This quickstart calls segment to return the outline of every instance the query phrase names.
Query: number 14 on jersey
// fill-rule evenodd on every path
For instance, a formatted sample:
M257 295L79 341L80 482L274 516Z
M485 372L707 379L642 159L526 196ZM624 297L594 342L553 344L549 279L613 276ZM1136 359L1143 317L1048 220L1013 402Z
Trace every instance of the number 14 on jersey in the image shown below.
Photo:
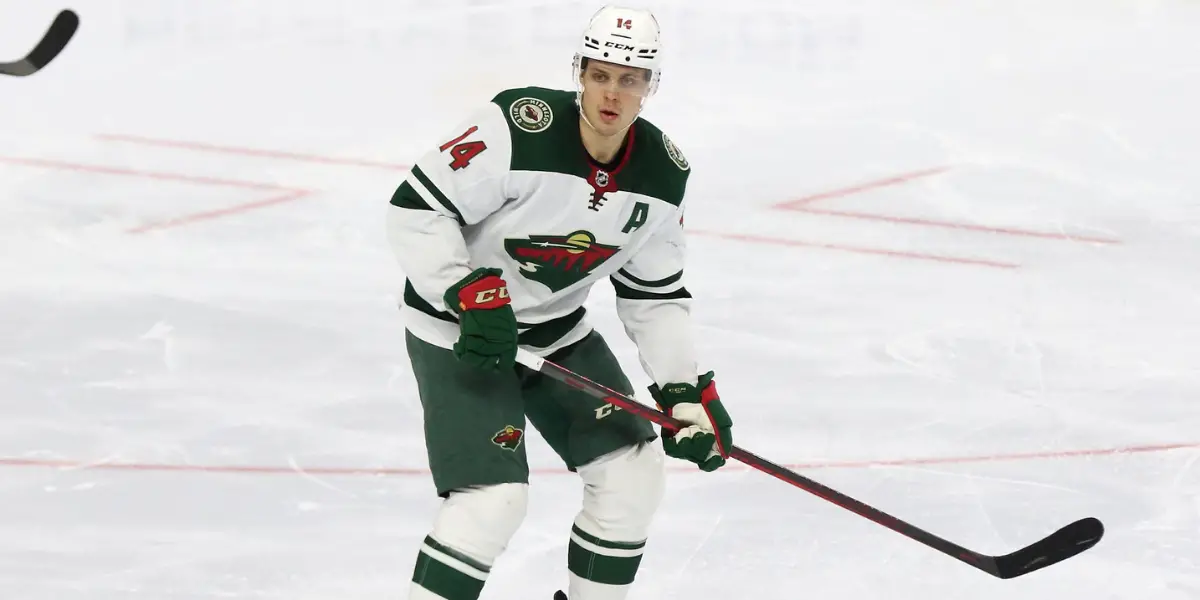
M487 149L485 142L481 141L462 141L478 130L478 126L471 126L466 132L440 146L439 150L443 152L449 151L453 159L448 165L454 170L459 170L469 165L473 158Z

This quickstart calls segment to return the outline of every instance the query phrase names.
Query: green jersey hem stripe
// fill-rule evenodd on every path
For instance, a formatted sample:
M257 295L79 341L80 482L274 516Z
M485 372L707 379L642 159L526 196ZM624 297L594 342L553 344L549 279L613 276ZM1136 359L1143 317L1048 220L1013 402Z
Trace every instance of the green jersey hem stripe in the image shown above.
M438 311L415 290L410 280L406 280L403 296L403 300L404 304L422 313L441 320L452 323L458 323L458 320L447 312Z
M528 330L518 333L518 342L523 345L531 346L535 348L548 348L572 331L584 318L586 311L585 307L580 307L571 313L546 322L532 325ZM523 323L518 325L524 327Z
M466 224L461 213L458 209L449 199L422 171L419 166L414 166L411 170L412 175L433 195L435 199L454 215L461 225Z
M518 323L518 327L524 330L518 334L518 343L536 348L548 348L568 334L584 319L586 312L585 307L580 307L571 313L545 322L534 324ZM403 303L416 311L449 323L458 323L458 319L449 312L436 310L433 305L416 291L410 280L406 280L403 295Z

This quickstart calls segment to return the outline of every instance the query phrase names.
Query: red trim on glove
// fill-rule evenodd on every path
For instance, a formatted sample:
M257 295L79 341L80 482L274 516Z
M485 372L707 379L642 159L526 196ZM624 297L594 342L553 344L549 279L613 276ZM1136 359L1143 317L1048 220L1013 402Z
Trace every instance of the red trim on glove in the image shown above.
M465 286L458 291L459 307L459 312L475 309L495 309L511 303L505 280L495 275L490 275L482 278Z
M728 449L724 447L715 420L708 407L710 402L719 400L719 396L715 386L715 381L710 381L708 385L701 391L700 398L700 402L710 423L714 429L715 445L719 454L724 458L729 458L729 453Z

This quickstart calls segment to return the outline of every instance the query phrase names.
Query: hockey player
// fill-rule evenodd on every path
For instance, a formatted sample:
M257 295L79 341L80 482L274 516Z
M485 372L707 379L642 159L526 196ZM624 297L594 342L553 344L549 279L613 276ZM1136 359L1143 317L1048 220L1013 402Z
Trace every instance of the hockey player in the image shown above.
M421 158L391 199L387 220L388 240L407 278L403 298L407 348L423 408L425 441L434 484L443 502L416 560L409 599L473 600L479 596L489 571L525 517L527 502L526 418L584 484L584 502L570 529L567 556L570 600L622 600L636 576L651 522L664 494L664 464L651 424L514 363L518 345L629 396L635 392L602 336L586 322L584 304L592 285L607 277L616 291L616 310L653 384L649 391L661 408L691 426L663 439L664 452L710 471L724 464L732 444L730 419L717 394L712 371L699 375L689 316L690 296L683 283L685 251L682 217L689 162L664 133L638 115L659 84L661 56L658 22L648 11L606 6L593 16L582 37L574 63L575 92L530 88L503 90Z

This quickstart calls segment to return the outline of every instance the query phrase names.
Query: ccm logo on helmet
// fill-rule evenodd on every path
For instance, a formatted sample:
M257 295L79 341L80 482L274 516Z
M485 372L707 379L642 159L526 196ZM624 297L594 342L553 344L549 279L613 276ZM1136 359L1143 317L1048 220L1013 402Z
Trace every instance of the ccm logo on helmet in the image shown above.
M619 50L633 50L636 48L633 46L626 45L619 43L615 43L610 41L605 43L605 46Z

